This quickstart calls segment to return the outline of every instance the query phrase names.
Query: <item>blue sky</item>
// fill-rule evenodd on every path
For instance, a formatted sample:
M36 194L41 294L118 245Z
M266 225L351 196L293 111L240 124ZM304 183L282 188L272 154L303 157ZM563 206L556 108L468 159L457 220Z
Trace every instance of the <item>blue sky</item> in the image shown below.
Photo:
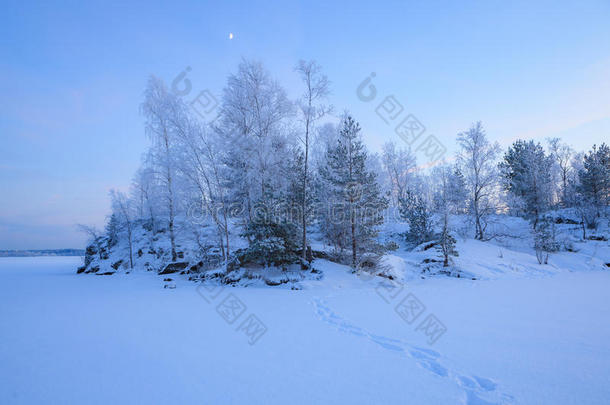
M366 142L374 152L387 140L401 141L374 111L381 98L392 95L403 105L405 113L412 113L453 153L455 135L476 120L482 120L491 138L505 145L520 137L541 139L559 135L581 151L610 137L610 1L554 2L429 2L286 1L180 2L55 2L3 2L0 23L0 242L0 249L82 247L85 238L75 230L75 223L102 224L109 210L108 189L127 188L147 143L138 109L148 75L155 74L169 82L188 65L194 91L208 89L219 95L227 76L243 57L261 60L294 97L300 93L298 78L292 70L298 59L317 59L333 83L331 100L338 111L350 110L363 126ZM373 71L378 95L374 102L364 103L356 97L356 87Z

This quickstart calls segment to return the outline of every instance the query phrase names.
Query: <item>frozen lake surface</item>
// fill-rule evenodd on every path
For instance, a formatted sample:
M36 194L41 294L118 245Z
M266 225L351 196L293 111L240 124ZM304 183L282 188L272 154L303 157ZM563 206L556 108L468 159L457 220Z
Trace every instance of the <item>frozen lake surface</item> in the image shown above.
M377 280L362 280L346 272L346 267L326 262L317 262L326 275L322 281L310 281L299 291L280 288L201 287L181 279L175 281L177 289L164 289L163 277L146 272L108 276L74 274L82 258L73 257L0 258L0 298L0 404L81 403L337 404L455 404L519 403L524 404L610 404L610 271L560 271L547 275L480 280L440 278L410 281L402 288L384 289ZM447 331L431 329L423 322L433 314Z

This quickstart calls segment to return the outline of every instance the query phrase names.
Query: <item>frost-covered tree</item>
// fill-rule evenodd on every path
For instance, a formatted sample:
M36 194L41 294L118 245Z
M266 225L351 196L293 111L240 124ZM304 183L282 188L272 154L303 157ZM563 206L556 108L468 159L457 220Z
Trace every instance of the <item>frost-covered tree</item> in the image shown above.
M567 205L574 208L579 218L581 226L583 240L587 240L587 229L595 229L598 224L597 209L581 185L580 177L580 173L584 171L584 153L580 152L574 155L571 162L571 169L569 173L567 185Z
M166 212L168 220L168 228L171 247L172 260L176 261L175 224L177 205L176 185L177 171L177 143L175 130L175 122L177 118L173 116L179 108L180 100L170 92L162 81L155 77L150 77L145 92L145 100L141 106L141 110L146 120L146 131L152 142L151 152L151 164L157 178L162 187L162 205Z
M531 221L535 230L541 215L549 208L551 202L550 198L552 187L551 171L552 161L540 144L533 141L516 140L508 150L499 166L502 171L505 189L522 202L522 215Z
M179 164L180 171L184 176L190 188L192 196L187 213L187 219L190 223L194 235L199 238L198 228L204 224L206 216L212 219L216 227L219 248L224 259L228 262L231 251L229 229L229 203L227 194L225 174L226 170L223 164L217 134L204 123L195 122L191 119L185 123L185 130L180 132L181 154L182 158Z
M591 151L584 155L583 163L583 167L579 172L580 187L579 188L581 194L596 210L598 218L601 213L610 203L610 148L604 143L598 147L594 145Z
M251 249L257 249L271 242L280 228L293 224L281 215L276 215L278 208L285 206L288 187L291 181L284 176L293 162L294 140L291 136L290 119L294 117L293 105L288 99L284 90L260 63L244 60L240 64L236 73L230 75L223 94L218 123L215 127L219 141L218 153L224 168L223 173L226 201L231 206L240 208L230 210L242 218L242 235L247 238ZM267 242L255 239L263 236L267 237ZM284 244L285 249L292 249L292 244ZM291 252L285 251L285 256L291 256Z
M448 210L450 214L461 214L466 212L467 207L468 193L465 180L458 165L452 167L447 165L442 165L433 169L430 180L433 191L433 197L434 209L439 212L443 212L444 210Z
M559 245L556 240L555 227L554 221L551 217L545 216L539 221L538 227L534 229L534 247L539 264L548 264L548 259L550 254L559 251Z
M119 239L119 234L120 226L117 214L114 211L109 217L107 223L105 227L105 234L106 234L108 249L114 246L118 243Z
M412 189L405 190L404 196L399 199L399 209L401 218L408 223L409 229L405 236L408 242L414 245L417 245L430 240L433 238L433 225L432 214L429 205L424 196Z
M134 241L133 236L135 224L134 223L134 211L132 201L123 193L112 189L110 193L112 202L113 215L116 215L117 220L120 230L124 231L126 236L130 268L133 268L133 247Z
M102 260L103 242L104 239L101 232L94 226L79 224L77 225L78 230L84 233L88 236L89 240L89 244L95 246L99 259ZM89 264L88 262L85 262L85 266Z
M563 142L558 138L548 138L550 156L553 162L553 170L557 175L559 181L558 194L561 205L564 207L568 207L568 184L572 167L571 162L574 155L574 151L570 146Z
M441 229L437 239L436 249L440 252L443 258L443 266L448 268L450 256L459 256L455 246L456 240L452 234L453 230L451 224L451 215L456 212L463 200L459 193L460 187L463 189L464 183L460 170L447 165L442 165L433 170L432 176L436 183L435 198L436 207L441 220Z
M437 244L435 247L440 253L443 259L443 267L449 267L449 260L451 256L460 256L456 248L456 240L452 233L449 225L447 216L442 216L442 227L439 235L437 240Z
M377 226L383 222L383 212L387 207L387 200L382 197L376 178L376 174L367 170L367 152L361 140L359 124L350 116L346 116L342 122L336 144L329 147L326 152L324 164L319 170L327 192L324 199L329 205L323 211L322 226L328 241L341 248L351 247L351 267L357 268L360 256L363 252L374 250L378 247L375 240L378 232Z
M254 206L272 205L279 197L279 193L285 185L285 179L278 174L286 163L286 155L290 149L290 141L287 137L288 119L293 113L293 107L284 90L270 75L259 62L243 61L239 64L237 73L230 75L223 93L219 123L216 127L222 141L223 162L226 167L226 185L229 190L229 202L243 204L243 216L245 227L252 219Z
M400 198L404 197L406 191L415 176L416 166L416 158L409 148L398 148L394 142L389 142L383 145L382 158L383 166L388 176L389 184L388 186L393 206L397 206Z
M296 227L310 226L315 220L316 207L318 203L319 182L315 172L310 172L307 176L307 189L303 188L305 173L305 166L304 162L305 158L303 150L297 148L292 152L292 156L287 160L286 171L283 175L288 181L286 193L285 206L282 207L283 213L289 222L293 223ZM300 247L303 248L303 243ZM307 251L307 244L305 248Z
M272 216L273 214L269 212L263 213L262 210L257 210L257 216L261 216L248 223L243 235L251 241L241 257L245 263L256 263L267 267L272 266L283 266L289 264L298 262L299 258L298 253L298 246L297 229L296 225L285 218L278 218L270 221L267 215Z
M475 238L481 240L485 239L486 220L487 216L495 211L494 194L497 190L497 183L498 177L496 160L501 148L497 143L490 143L480 121L476 123L468 130L457 135L460 148L457 157L462 173L464 177L469 195L469 211L475 225Z
M131 193L131 197L136 201L138 217L148 222L147 226L152 234L156 233L157 229L156 217L157 217L158 184L156 183L154 171L150 162L150 155L147 154L140 167L136 173L132 182Z
M322 74L321 67L314 61L308 61L300 60L295 70L298 72L305 87L305 91L297 103L300 112L299 116L303 125L302 133L299 137L303 147L302 164L301 176L302 188L300 195L301 205L302 251L302 259L306 260L307 240L307 228L310 210L307 208L310 201L309 178L309 157L311 140L312 134L315 133L316 122L329 112L331 108L322 104L329 94L329 82L326 76Z

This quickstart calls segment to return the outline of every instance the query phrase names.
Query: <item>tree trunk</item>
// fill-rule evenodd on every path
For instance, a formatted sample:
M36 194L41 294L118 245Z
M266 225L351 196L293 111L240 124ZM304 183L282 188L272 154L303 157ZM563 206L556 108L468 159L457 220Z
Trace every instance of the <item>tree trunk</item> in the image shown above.
M169 205L170 209L169 230L171 247L172 261L176 261L177 257L175 245L174 223L174 213L173 200L170 196L170 203Z
M353 212L353 207L350 208L351 216L351 228L352 250L352 266L355 270L356 267L357 257L357 245L355 233L355 216Z
M170 156L169 141L169 137L166 130L164 130L164 138L166 158L167 159L166 164L168 193L169 203L169 230L171 247L172 261L176 261L177 256L175 246L174 223L174 202L173 197L172 178L170 164Z
M302 258L305 262L306 258L307 236L307 186L308 164L308 147L309 125L309 116L306 120L305 145L304 171L303 182L302 211ZM308 110L308 114L311 112Z
M133 269L133 250L131 238L131 234L129 237L129 248L130 264L130 268Z
M478 206L478 200L475 200L474 206L475 216L475 222L476 232L475 239L482 240L483 238L483 233L480 218Z

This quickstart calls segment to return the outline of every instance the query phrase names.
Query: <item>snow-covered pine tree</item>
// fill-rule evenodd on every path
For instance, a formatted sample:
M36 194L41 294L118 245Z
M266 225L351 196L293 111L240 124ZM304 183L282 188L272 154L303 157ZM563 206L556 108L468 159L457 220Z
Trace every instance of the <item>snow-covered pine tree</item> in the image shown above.
M407 221L409 225L409 229L405 236L407 241L414 246L433 239L433 231L432 214L425 198L414 190L409 189L405 191L404 196L399 199L399 209L400 215L403 220Z
M351 248L351 258L350 263L353 268L357 268L362 253L380 250L375 239L378 233L377 226L383 223L383 211L387 208L388 202L381 194L376 178L376 174L367 170L367 152L360 138L360 125L349 115L343 119L336 143L327 149L320 173L327 191L325 197L328 204L323 211L322 225L327 239L336 246L342 248Z
M451 256L457 257L459 254L455 246L457 241L456 240L451 233L448 223L448 219L444 217L444 224L438 238L438 242L435 248L439 251L443 258L443 267L449 267L449 260Z
M610 203L610 148L604 142L598 149L595 144L590 152L584 155L583 167L579 172L580 185L579 190L583 196L596 210L597 217L600 217L602 212Z
M457 214L465 213L467 210L467 206L468 192L465 178L459 166L460 165L455 165L451 174L451 180L448 186L448 199L452 206L451 207L452 211Z
M113 213L109 217L105 227L105 231L107 238L108 244L108 248L115 246L118 242L119 222L117 218L117 214Z
M541 145L532 141L516 140L508 150L499 166L503 174L505 189L523 203L523 215L531 221L535 230L540 217L550 207L552 186L551 171L552 161L545 153Z
M286 195L285 210L284 214L287 220L295 225L302 236L303 232L302 227L311 225L315 219L316 205L318 201L318 192L319 184L316 173L310 171L307 175L307 191L305 194L303 185L305 180L305 175L304 152L297 148L292 154L293 156L286 166L287 170L284 176L288 181L288 186ZM301 251L301 257L305 260L303 256ZM303 245L301 242L301 250Z
M298 252L297 228L294 223L289 222L284 218L271 218L271 213L262 213L262 211L257 209L256 212L265 216L268 214L270 218L259 218L249 222L242 236L246 237L250 242L247 248L240 253L240 260L244 263L255 263L266 267L273 266L282 266L298 262L300 258Z

